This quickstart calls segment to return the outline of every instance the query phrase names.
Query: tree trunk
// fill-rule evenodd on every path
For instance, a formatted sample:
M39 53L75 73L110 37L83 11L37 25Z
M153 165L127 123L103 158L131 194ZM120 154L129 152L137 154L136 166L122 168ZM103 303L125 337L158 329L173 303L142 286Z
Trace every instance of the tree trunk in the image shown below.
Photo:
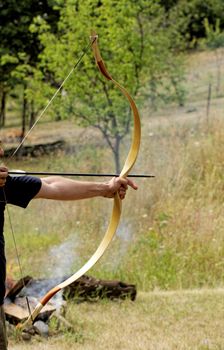
M32 99L31 104L30 119L29 124L29 128L33 128L32 127L35 122L35 115L34 106L34 102Z
M7 96L6 90L5 92L3 88L1 98L0 117L0 126L3 127L5 126L6 112L6 94Z
M26 129L26 123L27 107L27 101L25 93L25 87L24 85L23 98L23 102L22 117L22 124L21 137L21 141L24 138Z

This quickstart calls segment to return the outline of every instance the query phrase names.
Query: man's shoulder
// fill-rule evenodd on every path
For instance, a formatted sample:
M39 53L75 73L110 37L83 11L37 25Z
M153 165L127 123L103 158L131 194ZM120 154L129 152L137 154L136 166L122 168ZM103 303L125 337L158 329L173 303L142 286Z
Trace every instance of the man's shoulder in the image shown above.
M7 185L11 185L31 184L41 184L41 179L37 177L24 175L18 175L14 176L10 175L7 177L6 184Z
M12 204L23 207L25 208L28 204L30 200L34 198L39 191L41 187L41 179L36 177L30 176L8 176L6 183L4 193L5 191L6 203Z

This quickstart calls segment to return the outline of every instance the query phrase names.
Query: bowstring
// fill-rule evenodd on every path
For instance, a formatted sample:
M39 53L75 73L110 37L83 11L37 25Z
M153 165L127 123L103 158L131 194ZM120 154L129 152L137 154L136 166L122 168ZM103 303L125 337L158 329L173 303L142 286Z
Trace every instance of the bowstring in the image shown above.
M25 282L23 275L23 271L22 266L20 259L17 245L16 240L14 228L12 224L11 216L10 213L9 209L6 195L4 187L3 188L3 192L4 200L6 205L6 209L8 217L10 229L12 234L13 242L15 248L17 263L18 263L20 276L22 283L24 289L26 287ZM27 306L29 315L33 322L32 315L29 300L28 301L28 296L25 296Z
M97 37L93 37L92 41L89 42L83 50L83 51L79 58L66 77L55 92L37 118L32 126L23 138L22 140L17 147L10 156L9 159L10 160L12 159L19 150L24 143L27 138L35 127L39 121L45 113L55 98L58 94L69 78L82 60L83 58L86 54L90 46L95 42L96 38Z
M48 109L51 104L62 88L80 63L90 47L95 42L96 38L97 37L93 37L91 41L86 46L82 51L83 51L79 58L78 59L75 64L65 78L53 95L47 103L43 110L41 112L32 126L23 138L19 144L10 156L8 161L10 161L16 154L20 149L29 135ZM9 223L10 228L13 239L13 243L15 248L16 256L19 268L21 280L22 280L23 287L25 287L25 281L23 275L23 270L19 255L19 253L17 245L15 233L12 222L10 211L8 205L7 199L4 187L3 188L3 194L7 212ZM29 301L28 296L25 296L29 315L33 322L32 316L31 309Z

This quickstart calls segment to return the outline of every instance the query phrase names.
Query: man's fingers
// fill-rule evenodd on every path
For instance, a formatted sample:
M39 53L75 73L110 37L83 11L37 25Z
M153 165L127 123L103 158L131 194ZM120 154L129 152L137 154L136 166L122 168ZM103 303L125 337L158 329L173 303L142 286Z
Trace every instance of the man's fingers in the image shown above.
M3 172L8 172L8 168L6 166L2 165L0 167L0 173L2 172L5 173Z
M124 178L120 177L119 180L120 188L118 189L119 197L122 199L124 199L129 186L134 189L137 190L138 187L137 186L133 181L127 178Z
M134 189L137 190L138 188L138 187L132 180L128 178L123 178L121 177L119 178L122 186L127 189L128 187L129 186Z
M136 190L138 189L138 186L131 180L127 178L127 182L128 186L132 187L135 191Z
M8 176L8 171L7 167L6 167L2 165L0 167L0 187L3 187L5 185L7 176Z

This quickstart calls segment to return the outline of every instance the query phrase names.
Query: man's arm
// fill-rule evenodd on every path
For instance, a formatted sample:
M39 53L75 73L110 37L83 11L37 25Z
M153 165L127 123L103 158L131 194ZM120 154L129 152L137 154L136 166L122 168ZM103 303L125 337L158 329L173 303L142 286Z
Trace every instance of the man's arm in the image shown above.
M89 198L101 196L110 198L114 197L115 193L118 192L121 199L124 199L128 186L129 186L136 190L137 188L135 183L129 179L125 179L120 177L116 177L112 178L109 182L98 182L76 181L66 178L53 176L51 177L41 178L42 184L41 188L35 198L41 198L59 200L76 200Z
M75 200L96 197L101 196L110 198L114 197L115 193L118 192L121 199L125 199L126 192L129 186L136 190L137 188L135 183L129 179L125 179L120 177L116 177L112 178L109 182L88 182L76 181L66 178L53 176L40 179L42 183L40 190L34 198L41 198L59 200ZM0 187L3 187L5 185L8 174L8 168L2 165L0 168Z

